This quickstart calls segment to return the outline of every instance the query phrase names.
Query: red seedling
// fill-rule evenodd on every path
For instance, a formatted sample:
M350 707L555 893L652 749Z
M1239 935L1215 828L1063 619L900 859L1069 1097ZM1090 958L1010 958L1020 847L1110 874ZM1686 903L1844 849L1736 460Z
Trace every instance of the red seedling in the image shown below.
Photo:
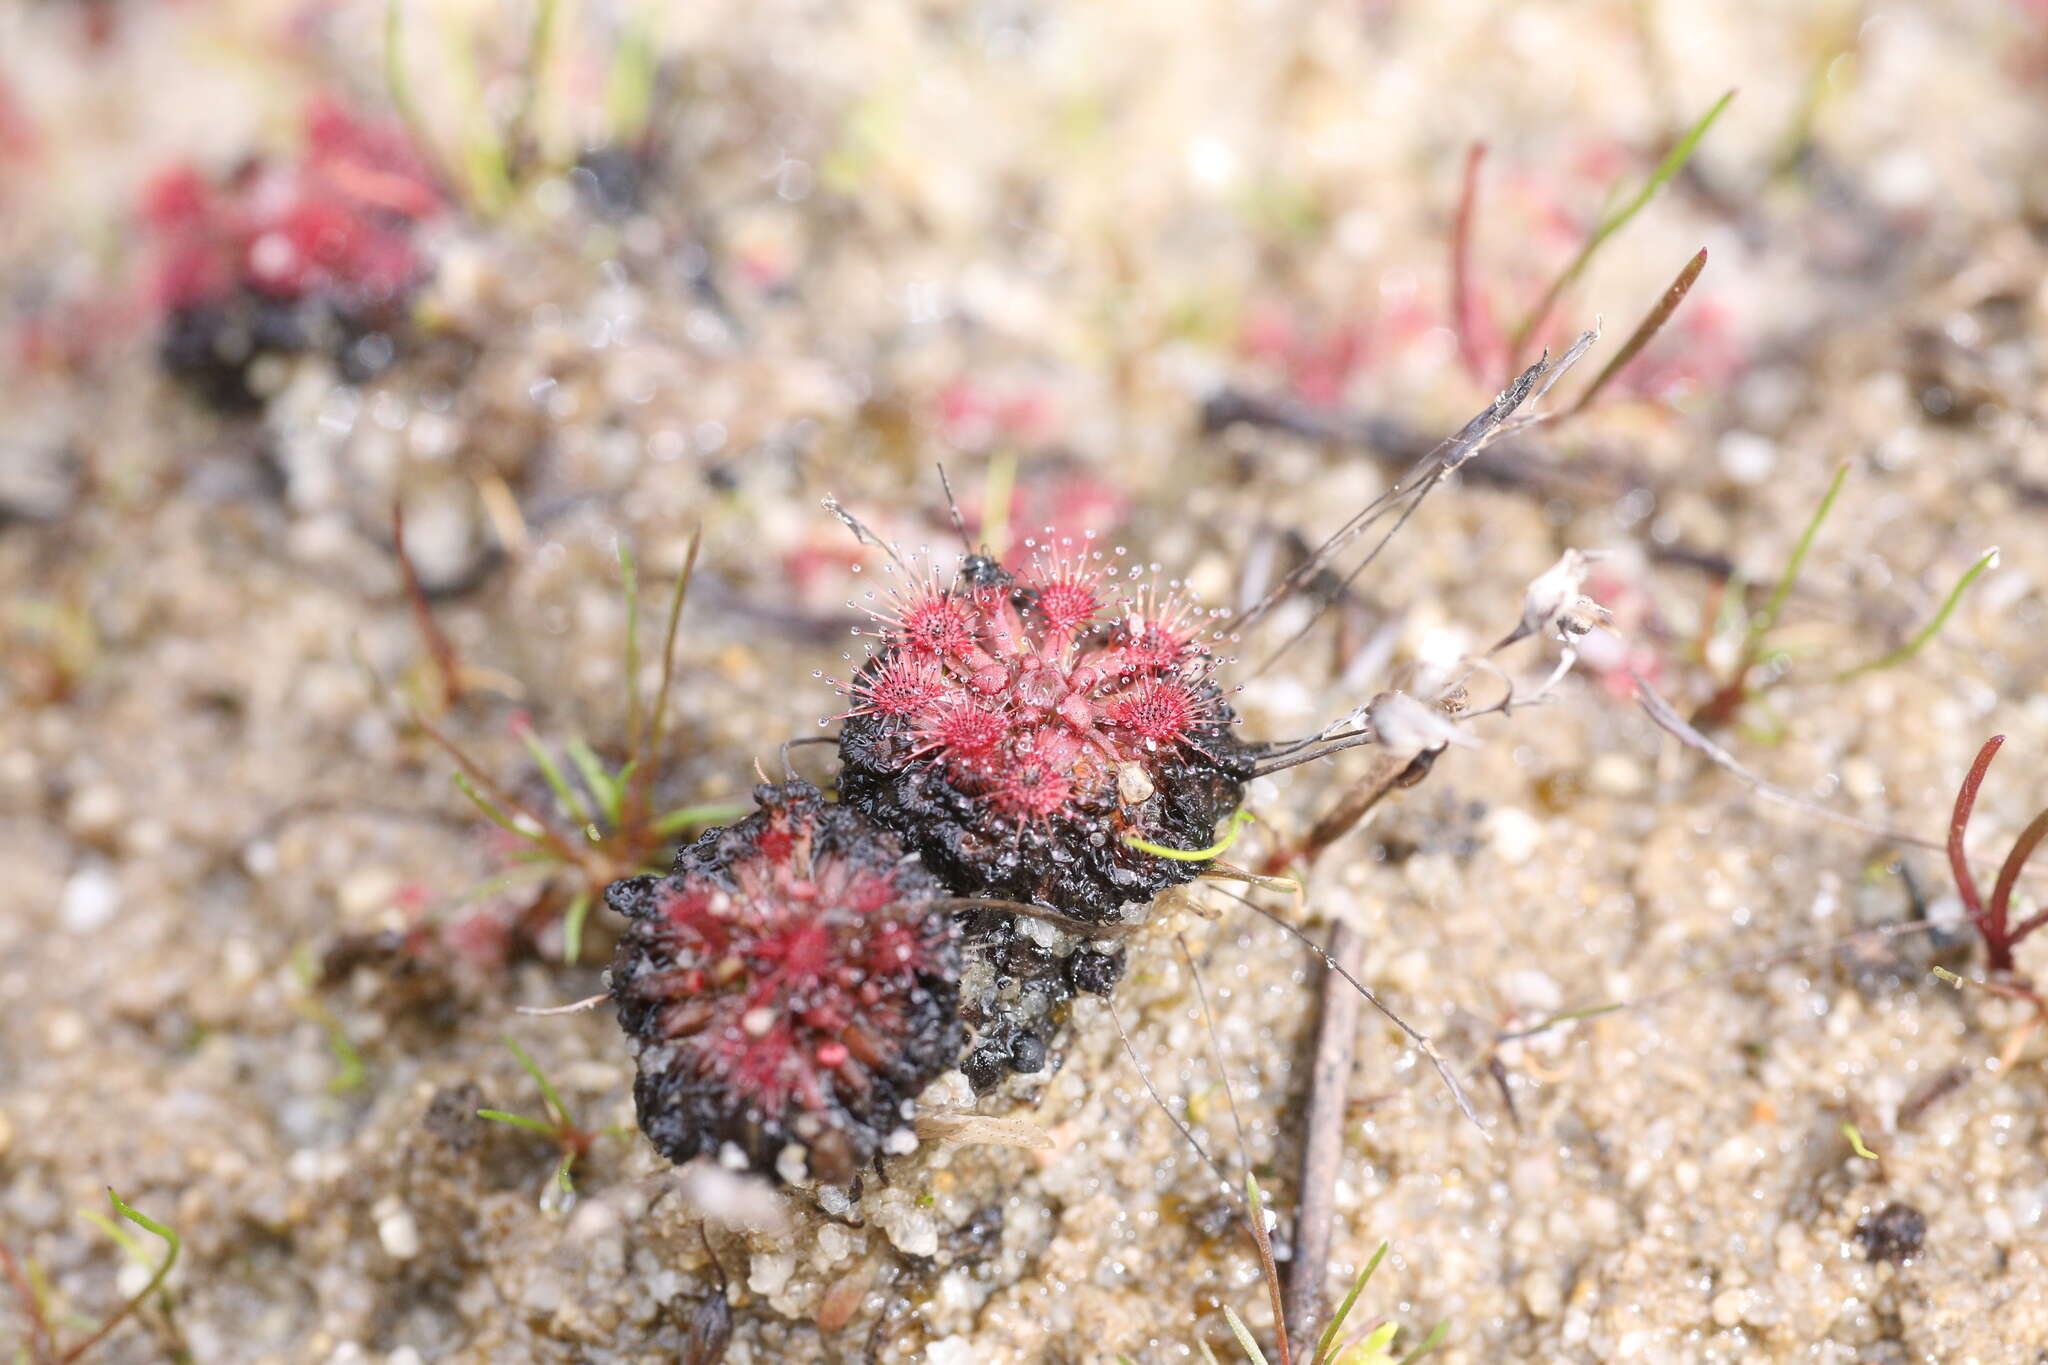
M1964 847L1965 835L1979 789L1992 760L2005 739L2000 735L1988 739L1976 756L1958 792L1953 810L1947 849L1957 889L1971 921L1985 943L1989 972L2011 974L2015 967L2014 949L2021 941L2048 922L2048 910L2040 911L2014 925L2009 922L2010 900L2023 865L2048 834L2048 810L2042 810L2022 832L2004 860L1988 902L1982 899L1969 867Z

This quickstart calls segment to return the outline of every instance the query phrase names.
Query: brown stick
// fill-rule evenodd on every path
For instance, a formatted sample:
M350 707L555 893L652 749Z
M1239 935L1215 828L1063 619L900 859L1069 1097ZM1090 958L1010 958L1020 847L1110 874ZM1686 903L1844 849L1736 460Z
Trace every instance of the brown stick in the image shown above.
M1334 1222L1334 1205L1327 1195L1337 1180L1343 1152L1343 1122L1363 1000L1332 972L1324 989L1309 1088L1306 1135L1301 1166L1295 1248L1286 1290L1286 1317L1289 1335L1298 1340L1313 1341L1316 1323L1323 1311L1323 1292ZM1328 945L1332 957L1356 973L1365 942L1357 929L1340 920Z
M1326 973L1307 1100L1306 1131L1298 1188L1295 1248L1286 1290L1286 1322L1290 1337L1312 1341L1316 1319L1320 1317L1335 1212L1330 1196L1341 1165L1345 1114L1363 997L1336 971ZM1388 793L1419 781L1429 770L1437 753L1429 752L1407 763L1383 761L1324 815L1297 847L1295 860L1312 864L1326 847L1358 825ZM1337 922L1327 949L1329 958L1355 977L1365 948L1362 935L1346 921Z

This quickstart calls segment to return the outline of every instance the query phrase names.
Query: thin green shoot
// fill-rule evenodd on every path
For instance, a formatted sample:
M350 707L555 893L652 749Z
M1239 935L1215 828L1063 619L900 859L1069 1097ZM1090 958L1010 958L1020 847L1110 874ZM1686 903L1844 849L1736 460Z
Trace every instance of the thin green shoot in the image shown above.
M1761 647L1764 637L1776 626L1783 609L1792 594L1817 535L1830 513L1844 485L1850 469L1850 463L1844 460L1838 467L1825 494L1803 531L1782 573L1763 609L1751 617L1744 653L1751 656Z
M417 151L439 167L435 144L426 125L410 81L403 45L405 22L404 0L386 0L383 29L383 52L384 74L388 94Z
M506 1037L504 1042L535 1082L542 1095L544 1105L550 1114L558 1123L566 1125L571 1122L569 1112L555 1088L538 1065L524 1049L513 1039Z
M1933 975L1953 987L1959 990L1966 984L1977 984L1945 968L1936 966L1931 969Z
M1959 579L1929 622L1904 644L1880 657L1836 674L1832 681L1839 682L1899 665L1911 660L1941 631L1959 604L1964 594L1979 577L1997 564L2000 555L1997 547L1992 547L1979 557Z
M640 665L639 606L637 565L631 545L622 537L616 545L626 617L625 628L625 669L628 710L627 733L629 745L636 744L641 731L641 701L638 682Z
M1383 1241L1358 1275L1319 1339L1310 1365L1325 1365L1335 1348L1343 1325L1389 1249L1389 1244Z
M564 912L563 925L563 961L569 965L576 965L580 960L583 933L588 916L595 899L592 894L585 892L575 896Z
M1227 1322L1233 1334L1249 1359L1257 1365L1270 1365L1258 1344L1238 1314L1230 1306L1224 1305L1223 1310Z
M1852 1151L1857 1157L1873 1161L1878 1160L1877 1155L1868 1148L1857 1125L1849 1121L1844 1121L1840 1126L1840 1131L1849 1144Z
M514 178L504 156L504 148L495 131L477 132L475 123L490 107L478 69L479 46L473 34L462 30L457 15L441 11L441 44L444 56L443 67L456 86L452 101L455 108L474 115L459 144L459 160L464 174L469 201L483 214L495 216L509 205L515 194Z
M615 778L585 740L577 736L567 741L565 749L587 788L598 803L598 808L607 823L615 827L622 822L622 811L625 771Z
M553 47L558 0L534 0L535 7L533 23L531 28L519 102L506 129L501 155L508 166L520 164L531 125L541 100L545 73Z
M546 829L524 816L516 818L502 810L481 792L476 784L466 773L457 772L451 775L452 782L476 807L492 823L512 834L542 847L548 847L550 843Z
M619 40L608 74L606 85L606 106L612 139L622 145L630 145L639 139L649 126L658 62L657 53L648 14L643 10L633 17Z
M319 999L315 992L317 974L308 950L303 945L291 958L292 970L302 990L295 1003L300 1013L322 1029L329 1051L335 1062L335 1073L329 1080L326 1088L331 1095L344 1095L362 1087L367 1080L367 1066L360 1050L349 1037L339 1017Z
M490 1108L479 1108L476 1112L478 1117L523 1128L553 1139L558 1129L554 1124L527 1116Z
M1543 325L1562 294L1581 277L1605 242L1624 227L1688 162L1701 140L1735 96L1733 88L1724 94L1686 133L1664 157L1636 193L1601 217L1580 249L1510 335L1509 352L1518 356L1533 334Z
M591 1131L580 1127L550 1080L530 1055L511 1037L502 1039L535 1083L541 1094L546 1120L493 1108L481 1108L476 1111L478 1117L535 1133L554 1142L562 1154L548 1181L566 1197L574 1194L572 1170L577 1160L586 1155L598 1139L618 1134L623 1129L613 1128Z
M1750 675L1762 660L1767 636L1775 627L1793 591L1820 530L1832 510L1850 471L1849 461L1839 464L1824 496L1807 523L1763 608L1749 617L1738 656L1728 677L1695 715L1695 724L1720 725L1729 722L1750 696Z
M745 815L750 808L745 803L713 802L676 808L658 817L653 823L656 831L665 835L689 828L729 822Z
M1256 817L1246 810L1240 809L1230 817L1226 832L1220 841L1206 848L1193 850L1175 849L1129 835L1122 836L1125 846L1159 857L1180 862L1206 862L1217 858L1235 843L1244 824L1254 821Z
M1447 1337L1449 1329L1449 1321L1439 1321L1431 1330L1417 1348L1401 1358L1399 1365L1412 1365L1434 1351Z
M363 1087L367 1078L367 1068L360 1051L348 1036L337 1018L323 1010L326 1038L330 1052L336 1063L336 1072L329 1080L327 1088L332 1095L344 1095Z
M1400 1330L1397 1323L1385 1322L1372 1329L1364 1338L1345 1350L1337 1359L1336 1365L1392 1365L1391 1345Z
M1219 1365L1215 1357L1205 1341L1198 1339L1197 1346L1206 1365Z
M129 1206L111 1186L106 1192L117 1215L164 1242L165 1250L162 1260L156 1264L148 1281L85 1337L68 1348L60 1351L46 1317L47 1287L41 1284L40 1270L35 1271L31 1285L24 1291L30 1319L51 1353L45 1358L57 1365L72 1365L108 1336L146 1301L160 1290L179 1257L182 1242L176 1231ZM113 1237L123 1250L145 1265L150 1259L136 1240L104 1216L87 1215ZM18 1359L31 1359L25 1347ZM14 1270L11 1255L7 1259L8 1269Z
M681 615L687 599L701 545L701 529L693 531L673 588L662 646L662 667L659 684L651 709L652 713L645 745L638 744L638 730L633 731L636 741L632 758L638 768L651 772L653 759L658 754L665 735L668 703L674 673L675 653Z
M578 825L587 830L594 824L594 815L580 792L568 781L550 750L541 742L528 725L520 724L517 732L528 752L540 769L544 779L563 805L575 818Z
M991 456L987 466L983 499L982 532L988 553L1000 561L1008 549L1010 510L1016 476L1016 456L1008 450L1002 450Z
M653 777L667 732L682 614L701 547L701 535L693 532L669 602L661 645L660 681L651 699L638 684L643 658L637 558L624 539L616 549L625 609L626 759L615 769L580 735L553 748L523 722L514 730L561 809L544 814L490 777L470 755L414 709L413 724L455 760L454 784L488 821L521 841L510 861L567 875L566 885L545 891L563 905L563 960L572 964L581 959L589 918L605 886L622 877L661 871L662 856L675 836L693 828L738 818L749 808L734 802L699 803L660 811L651 808Z

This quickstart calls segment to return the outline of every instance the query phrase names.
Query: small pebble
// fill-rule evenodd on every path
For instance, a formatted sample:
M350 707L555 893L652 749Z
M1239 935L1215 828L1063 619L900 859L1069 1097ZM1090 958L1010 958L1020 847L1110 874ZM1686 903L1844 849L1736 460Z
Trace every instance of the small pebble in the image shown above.
M406 1261L416 1257L421 1249L420 1235L416 1221L408 1208L393 1197L387 1196L373 1204L372 1213L379 1241L385 1252L395 1260Z
M64 928L73 933L86 934L99 930L112 921L119 907L120 899L119 883L111 869L102 864L92 864L78 870L66 883L59 906L59 918Z

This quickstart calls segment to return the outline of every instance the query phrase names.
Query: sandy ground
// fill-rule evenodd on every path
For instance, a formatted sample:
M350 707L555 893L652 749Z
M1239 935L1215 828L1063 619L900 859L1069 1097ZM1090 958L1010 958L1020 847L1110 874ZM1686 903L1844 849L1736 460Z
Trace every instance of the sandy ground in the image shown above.
M834 710L863 553L818 504L828 491L904 544L950 544L938 460L973 513L1014 480L1014 524L1089 528L1229 606L1280 537L1320 538L1383 488L1393 467L1356 446L1243 425L1204 433L1202 401L1225 387L1447 435L1492 396L1459 365L1445 277L1464 148L1489 143L1473 252L1504 319L1531 302L1601 213L1724 88L1741 92L1684 177L1613 240L1563 306L1560 332L1604 317L1607 342L1560 391L1568 399L1699 246L1711 264L1665 336L1593 412L1494 450L1428 500L1329 626L1260 671L1289 615L1240 647L1247 735L1304 734L1410 672L1486 648L1519 617L1524 586L1569 546L1609 551L1592 583L1641 669L1690 710L1730 665L1716 558L1751 586L1774 578L1840 462L1851 472L1775 636L1785 672L1721 739L1769 781L1872 822L1940 839L1961 773L1988 734L2008 735L1971 830L1980 881L2047 797L2048 19L2037 4L1028 4L706 7L654 21L661 158L638 212L606 218L565 174L539 169L502 213L451 212L426 229L420 340L362 384L309 355L281 367L257 413L219 417L157 371L136 195L165 164L289 148L312 90L382 109L381 7L119 0L103 45L63 3L0 12L0 402L0 1240L40 1276L59 1335L77 1341L147 1275L84 1217L111 1186L184 1237L169 1292L92 1352L103 1362L673 1361L722 1274L736 1325L726 1361L1154 1362L1233 1354L1222 1304L1271 1337L1255 1261L1211 1175L1148 1095L1103 1001L1077 1001L1052 1072L979 1102L1050 1140L1040 1149L928 1142L864 1190L787 1195L784 1232L701 1231L682 1182L636 1135L600 1138L563 1198L545 1139L471 1116L479 1105L540 1112L506 1036L530 1051L588 1128L631 1123L631 1066L609 1015L519 1016L601 989L596 954L563 966L559 926L498 960L530 890L477 895L507 855L403 709L410 698L504 783L546 800L510 722L619 756L627 722L619 537L640 548L650 616L694 526L705 533L658 782L669 802L732 800ZM1658 732L1614 672L1581 666L1548 705L1478 720L1426 780L1324 856L1291 918L1364 931L1363 977L1440 1043L1487 1127L1466 1123L1425 1061L1375 1015L1357 1039L1330 1285L1392 1243L1360 1313L1448 1328L1443 1361L2033 1362L2048 1339L2048 1091L2027 1005L1930 975L1984 972L1964 933L1918 933L1805 952L1860 929L1960 913L1941 855L1773 805ZM1114 1003L1151 1080L1211 1150L1258 1173L1290 1254L1309 1049L1325 973L1279 930L1206 889L1161 902ZM458 51L502 109L525 20L485 5L413 6L420 102L451 147L465 132ZM544 165L601 136L618 14L571 5L539 118ZM1370 764L1358 753L1259 784L1245 861L1297 838ZM444 709L387 536L395 496L440 620L476 684ZM2003 551L1935 642L1904 666L1829 681L1906 640L1989 545ZM1925 1220L1917 1250L1886 1259L1857 1228L1894 1203ZM453 948L343 960L337 946L454 925ZM1626 1007L1502 1043L1501 1033L1618 1001ZM0 1341L28 1340L20 1302L0 1295ZM1178 932L1216 1011L1213 1055ZM1556 647L1503 656L1526 684Z

